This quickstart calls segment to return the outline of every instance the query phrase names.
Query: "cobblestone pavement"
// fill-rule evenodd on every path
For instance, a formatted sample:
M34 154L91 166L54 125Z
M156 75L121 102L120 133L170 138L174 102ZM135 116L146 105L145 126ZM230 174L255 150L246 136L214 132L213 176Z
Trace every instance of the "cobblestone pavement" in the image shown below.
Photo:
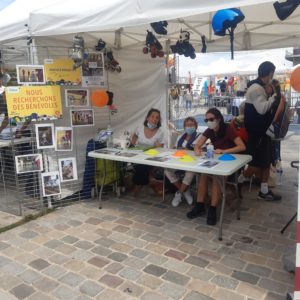
M235 214L230 207L226 207L223 242L217 239L218 227L207 226L204 217L191 220L186 219L185 214L189 209L186 203L175 209L170 205L171 195L163 202L149 191L136 198L129 195L117 198L107 194L102 211L98 209L96 201L80 203L57 210L52 213L6 232L0 235L0 300L17 299L39 300L58 299L64 300L113 299L131 299L154 300L172 299L201 300L219 299L224 300L268 300L286 299L286 293L293 290L294 276L284 270L282 262L283 255L295 253L295 224L291 225L282 236L279 231L295 212L297 203L296 181L297 175L296 171L288 167L288 160L295 156L293 148L286 148L286 170L283 182L276 190L283 195L283 199L279 204L255 200L259 188L255 185L250 192L244 187L241 220L236 220ZM290 141L295 144L297 139L292 136Z

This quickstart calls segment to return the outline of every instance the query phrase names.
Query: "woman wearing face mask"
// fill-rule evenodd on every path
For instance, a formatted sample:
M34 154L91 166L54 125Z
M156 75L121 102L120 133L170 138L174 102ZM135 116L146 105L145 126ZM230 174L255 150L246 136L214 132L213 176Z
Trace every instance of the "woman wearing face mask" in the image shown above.
M246 147L241 138L237 136L236 131L230 126L224 123L224 119L220 111L215 108L211 108L206 113L204 121L207 123L208 129L206 129L195 146L195 155L201 155L201 148L209 138L214 147L216 154L231 153L237 153L245 151ZM197 202L191 211L186 214L188 218L192 219L201 215L205 214L205 208L204 201L206 197L208 189L208 176L202 173L198 185ZM207 216L207 225L215 225L217 220L216 215L216 208L221 194L221 190L217 178L213 176L212 178L211 201Z
M160 111L157 109L151 108L147 114L146 118L142 126L139 126L136 130L131 139L131 145L161 147L164 145L163 138L163 132L160 127L161 127L161 118ZM150 176L151 171L152 167L145 165L135 165L135 172L132 180L134 184L138 187L144 186L149 184L149 182L154 180Z
M176 170L170 169L166 169L165 174L170 181L178 190L175 195L172 201L172 207L176 207L180 204L182 200L182 195L190 206L193 202L193 198L190 191L189 187L194 177L194 173L190 172L185 172L184 177L181 182L176 173ZM175 148L180 149L194 150L194 146L199 135L196 131L198 126L197 122L193 117L189 117L184 120L184 133L178 137Z

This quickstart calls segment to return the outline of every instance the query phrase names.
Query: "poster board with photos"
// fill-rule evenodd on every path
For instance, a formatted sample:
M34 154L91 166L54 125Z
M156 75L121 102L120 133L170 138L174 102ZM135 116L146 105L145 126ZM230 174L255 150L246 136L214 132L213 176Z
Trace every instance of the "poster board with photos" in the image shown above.
M50 83L63 82L69 85L80 85L81 83L81 75L80 68L78 68L74 69L73 67L74 63L72 59L45 59L44 61L45 79L47 83Z
M37 149L43 149L50 148L54 148L55 146L54 141L55 143L54 134L54 124L35 124L36 140Z
M45 79L44 66L42 65L16 65L17 77L17 83L20 84L45 84Z
M102 52L87 52L89 53L84 53L84 57L82 67L82 86L85 87L95 87L102 88L106 87L106 81L104 63L104 56Z
M94 126L94 110L92 109L83 109L79 110L70 110L71 118L71 126L76 127Z
M55 130L55 150L58 151L72 151L73 147L73 128L71 127L56 127Z
M89 90L87 89L66 89L65 92L65 101L66 107L88 107L89 105Z
M61 193L61 189L59 173L58 171L53 171L55 172L51 172L41 173L42 184L43 194L44 197L58 195L62 194Z
M38 172L43 171L43 166L42 155L40 154L30 154L26 155L21 155L15 156L16 173L19 174L27 173L32 172Z
M62 182L66 182L73 181L78 179L77 170L76 158L74 157L67 157L69 158L65 158L59 159L58 164L59 162L59 170L61 181Z

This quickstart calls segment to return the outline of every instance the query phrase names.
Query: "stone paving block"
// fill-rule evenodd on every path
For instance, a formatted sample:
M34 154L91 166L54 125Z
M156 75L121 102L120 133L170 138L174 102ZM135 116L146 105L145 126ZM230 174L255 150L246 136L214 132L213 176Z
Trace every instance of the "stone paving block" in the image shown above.
M69 272L63 275L63 276L59 278L59 282L62 282L72 287L75 287L82 283L85 279L84 277L72 272Z
M180 245L181 242L164 238L160 238L158 242L158 244L166 247L175 249L176 248Z
M53 295L57 297L57 299L64 300L68 299L69 300L74 300L79 296L80 296L79 292L70 287L61 285L53 292Z
M103 247L109 247L115 243L115 241L113 241L113 240L106 237L102 237L102 238L95 240L94 243L97 244L101 245Z
M95 282L90 280L86 280L79 288L80 292L87 295L88 296L93 298L100 293L103 289L104 288Z
M206 260L201 258L202 257L193 256L189 256L188 258L184 260L185 262L196 266L203 267L203 268L207 266L210 263Z
M125 267L125 266L117 262L112 262L112 263L105 267L105 270L110 273L115 274L117 273Z
M35 270L27 269L22 273L18 275L20 279L21 279L26 283L30 284L38 280L39 279L41 279L41 275L37 272Z
M104 221L98 218L92 217L91 217L89 218L86 220L85 219L85 223L87 223L93 225L98 225Z
M125 254L118 252L115 252L111 253L109 256L108 254L108 258L109 258L115 261L120 262L124 261L128 256Z
M74 244L74 246L79 248L82 249L86 250L90 249L94 247L94 244L88 241L85 241L81 240L79 241Z
M145 286L149 288L154 290L158 288L163 282L161 279L151 275L147 274L142 274L137 281L140 285Z
M264 227L259 225L258 225L253 224L249 226L249 229L257 231L266 232L267 232L267 228Z
M130 229L127 233L128 235L133 237L138 238L146 233L144 232L146 231L135 229Z
M102 268L110 262L106 260L99 257L94 257L87 262L99 268Z
M94 257L94 254L88 251L81 249L77 249L76 251L72 252L72 258L75 259L79 260L80 261L86 262L90 259Z
M132 239L131 239L126 242L126 243L132 247L137 248L141 248L145 247L148 243L146 241L136 238Z
M149 225L160 227L164 226L164 222L157 220L153 220L153 219L147 222L148 226Z
M271 280L266 278L262 278L258 283L259 286L269 291L280 293L282 294L283 293L286 291L286 285L273 280Z
M268 293L264 299L265 300L285 300L288 298L284 295L285 296L271 292L268 292ZM296 298L295 300L297 300Z
M185 299L183 300L214 300L216 299L207 296L196 291L193 291L191 292L183 298Z
M168 298L164 296L163 296L156 292L153 292L149 291L151 292L147 292L139 299L144 300L168 300Z
M77 272L84 268L86 264L84 262L76 260L77 259L73 259L67 262L63 265L67 270L70 270L74 272Z
M272 250L274 249L276 244L270 241L258 240L259 241L254 241L253 244L254 245L260 248L262 248L268 250Z
M63 245L58 246L55 250L66 255L69 255L78 249L73 246L67 244L63 244Z
M105 247L99 246L97 246L91 249L92 252L101 256L107 256L111 254L112 252L111 250Z
M102 275L103 277L104 272L103 270L92 266L93 265L88 265L79 271L79 274L89 279L96 280L98 280Z
M249 284L244 282L240 282L240 283L236 289L236 292L239 294L244 295L251 298L256 300L260 300L264 299L266 292L265 290L261 288L256 285Z
M119 274L122 277L131 281L135 281L140 277L142 273L141 272L134 269L130 267L126 267L120 271Z
M125 281L118 289L124 293L125 294L130 296L139 298L144 291L144 289L140 286L136 284L129 281Z
M237 257L240 257L241 253L241 251L230 247L222 246L217 252L222 255Z
M53 300L55 299L51 296L41 292L38 291L36 292L27 298L27 300ZM4 300L10 300L8 299L4 298L6 299Z
M99 279L99 282L104 284L114 289L116 288L124 282L124 280L118 276L110 275L111 274L107 274L105 275Z
M177 300L182 299L182 296L186 293L186 289L180 286L170 283L166 282L161 285L159 289L161 294L171 299L173 299Z
M81 295L74 300L91 300L91 298L87 296L82 294L83 295Z
M151 254L149 255L145 258L145 262L146 261L153 264L157 265L161 265L167 261L169 259L166 257L164 257L160 255L155 254Z
M148 233L144 234L146 235L141 236L141 239L146 241L149 242L155 243L160 240L160 237L157 235L152 234Z
M10 274L5 274L0 276L0 288L4 290L5 291L7 291L20 284L23 283L21 279L16 275L15 276Z
M21 284L17 286L10 290L10 293L14 295L16 298L20 299L24 299L34 293L36 291L30 286L25 284Z
M49 249L54 249L61 245L63 245L63 242L58 240L51 240L47 242L43 245L46 247L51 248Z
M265 265L266 261L267 261L267 257L263 257L265 256L249 253L241 253L240 258L241 259L246 262L255 264L260 265Z
M2 256L0 256L0 268L1 268L6 265L12 263L12 260L6 257Z
M112 231L114 231L118 232L123 233L127 232L130 228L126 226L120 225L115 226L113 229L112 227Z
M242 281L247 282L252 284L256 284L260 278L260 277L257 276L246 272L237 271L233 271L232 275L231 276L236 279Z
M124 298L124 294L120 291L108 289L106 289L98 295L95 299L96 300L116 300L118 299L123 300ZM153 298L152 300L154 300Z
M183 286L187 284L190 278L186 276L173 271L168 271L161 277L164 279L179 285L181 285Z
M111 249L115 251L116 251L124 253L130 253L133 249L134 247L131 246L125 243L115 243L109 248Z
M193 278L199 279L203 281L209 281L215 274L212 272L208 270L204 269L200 267L195 267L193 266L187 273L187 275Z
M263 266L251 264L250 264L246 267L245 271L251 273L255 274L259 276L263 276L268 277L272 271L271 269Z
M117 242L121 242L122 243L126 241L127 239L128 241L128 236L124 234L116 232L114 232L110 234L110 238L115 241Z
M37 236L39 236L37 235L39 234L34 231L30 230L27 230L19 234L19 236L25 239L31 239Z
M35 269L39 270L39 271L44 269L49 266L51 265L45 260L43 259L37 259L32 261L28 264Z
M184 260L187 255L181 252L171 249L169 251L165 252L165 254L164 255L181 261Z
M34 287L39 290L43 292L49 293L55 289L59 284L58 282L53 280L46 277L43 277L33 283Z
M62 275L68 271L61 266L53 265L52 265L42 271L42 273L43 273L51 277L56 279L57 278L61 276Z
M115 219L115 223L122 224L120 225L128 226L132 224L133 222L125 218L120 218L116 220Z
M149 255L149 252L145 250L141 249L136 249L132 250L130 254L137 257L142 258L140 259L147 257L145 256Z
M180 261L179 261L172 259L173 260L169 259L171 260L166 261L162 266L166 268L167 269L175 271L180 273L184 273L188 271L191 267L190 264Z
M163 274L167 272L167 269L163 268L153 264L151 264L149 265L143 269L143 271L152 275L159 277Z
M234 248L238 249L239 250L247 252L254 253L257 251L257 246L255 246L252 244L246 244L238 242L234 244Z
M242 270L246 264L245 262L237 258L234 258L230 256L224 256L220 261L221 264L223 264L228 267L235 269Z
M189 244L193 244L198 240L194 238L189 236L185 236L181 238L181 242Z
M69 235L68 235L64 237L60 240L63 241L64 243L73 244L79 240L79 239L73 236Z
M25 271L26 270L26 266L24 266L21 264L16 262L12 262L12 263L7 264L2 267L1 271L4 273L9 273L13 275L16 275L21 273Z
M217 300L245 300L244 296L242 296L229 290L228 290L221 288L216 290L215 290L212 295L211 294L212 299Z
M123 261L124 264L133 268L137 269L141 270L140 269L144 268L147 264L148 263L143 260L138 258L132 257L128 257L127 259Z
M191 255L196 255L197 252L198 254L199 249L200 248L193 245L189 244L182 244L178 246L178 250L183 252L184 253Z
M235 289L239 283L238 281L226 276L221 275L217 275L211 279L211 283L213 283L221 287L222 287L229 289Z
M152 243L150 243L144 248L147 250L148 250L153 253L156 254L160 255L166 252L166 251L170 248L166 247Z

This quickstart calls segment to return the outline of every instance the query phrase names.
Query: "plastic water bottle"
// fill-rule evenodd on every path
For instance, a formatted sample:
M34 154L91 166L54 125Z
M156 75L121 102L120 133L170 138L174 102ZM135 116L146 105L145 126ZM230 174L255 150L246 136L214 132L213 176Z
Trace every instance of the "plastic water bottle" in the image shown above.
M108 125L107 128L107 148L113 148L114 145L113 140L113 131L110 125Z
M211 144L210 143L207 147L207 151L206 156L207 159L213 159L214 157L214 146Z

